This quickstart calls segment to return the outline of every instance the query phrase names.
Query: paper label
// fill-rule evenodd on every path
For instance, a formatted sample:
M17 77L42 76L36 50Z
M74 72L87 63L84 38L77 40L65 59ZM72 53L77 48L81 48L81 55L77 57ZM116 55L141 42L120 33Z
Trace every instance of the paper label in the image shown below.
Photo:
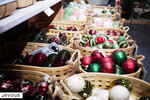
M54 12L51 8L49 8L45 10L44 11L47 16L51 16Z
M48 55L54 53L56 54L61 50L63 49L61 48L54 42L52 42L52 43L39 49L34 51L31 53L29 54L34 55L38 53L42 53L46 54L47 57Z

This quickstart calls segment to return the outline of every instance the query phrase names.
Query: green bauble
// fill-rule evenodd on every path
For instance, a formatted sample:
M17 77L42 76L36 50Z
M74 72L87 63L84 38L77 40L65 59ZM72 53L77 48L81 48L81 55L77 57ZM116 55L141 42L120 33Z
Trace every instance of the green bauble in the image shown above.
M117 65L116 66L116 73L115 74L119 75L123 74L123 72L122 68Z
M115 39L111 36L108 36L108 40L113 40Z
M108 40L108 36L107 36L104 34L100 34L100 37L101 35L104 39L104 41L107 41Z
M119 38L118 36L117 42L119 42L119 43L127 40L125 38L124 36L120 36Z
M115 50L112 54L112 59L115 63L116 64L120 65L126 61L127 60L127 56L125 52L121 50Z
M88 43L91 47L96 45L96 41L92 39L88 41Z
M128 47L128 43L125 41L123 41L119 43L120 48L127 48Z
M95 46L91 46L91 49L97 49L97 47Z
M107 10L103 10L102 13L105 14L107 13Z
M89 40L89 36L86 34L84 35L83 35L82 39L85 40Z
M68 14L64 14L63 17L64 20L69 20L69 15Z
M125 87L130 91L132 90L132 84L128 79L120 78L116 80L115 80L113 84L115 85L113 86L117 85L121 85Z
M99 49L103 49L103 44L98 44L97 47Z
M109 10L110 13L113 14L114 14L114 11L113 10Z
M87 72L99 72L100 68L100 65L96 63L94 63L90 64L91 65L87 68Z
M119 49L121 47L117 44L113 44L112 47L112 49Z
M90 38L90 39L97 40L95 39L99 36L95 35L91 35Z
M58 55L53 53L51 54L49 54L47 58L47 61L45 62L53 63L54 58Z
M66 58L67 58L68 61L71 57L71 53L67 50L64 49L60 51L59 50L58 55Z
M112 43L109 41L107 41L103 43L103 48L106 49L111 49L112 47Z
M82 91L78 93L83 99L85 99L91 95L92 89L93 88L91 82L90 82L86 80L85 81L85 86Z
M66 9L65 7L65 14L70 15L72 12L71 8L67 7Z
M51 62L45 62L44 66L43 67L53 67L54 66L54 63L53 62L52 63ZM53 64L52 63L53 63Z

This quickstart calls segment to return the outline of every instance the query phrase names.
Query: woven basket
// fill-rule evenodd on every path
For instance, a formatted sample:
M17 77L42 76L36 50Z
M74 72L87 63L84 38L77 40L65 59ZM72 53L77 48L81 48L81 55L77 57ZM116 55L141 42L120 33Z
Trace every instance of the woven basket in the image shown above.
M88 16L88 25L92 25L93 22L95 18L100 18L98 17L92 17ZM120 26L116 29L121 28L124 26L125 18L124 20L123 18L119 20L120 24ZM116 19L112 18L113 21L116 21ZM110 19L108 18L101 18L104 19Z
M7 4L1 5L0 6L0 19L7 16L12 14L16 9L16 1L14 0L14 1Z
M6 65L13 66L11 67L17 69L30 70L43 72L49 75L53 75L56 76L56 80L59 80L60 78L65 76L66 77L70 76L70 75L74 74L74 73L76 69L76 63L78 62L80 54L78 50L74 50L70 48L62 46L59 46L63 48L63 49L67 49L72 55L70 59L67 63L67 65L59 67L43 67L27 65L15 64L4 64ZM3 46L3 52L1 55L1 57L4 57L0 59L6 60L4 59L9 59L11 57L15 57L15 55L22 54L23 56L27 53L30 53L34 51L35 50L42 48L43 46L47 46L49 44L38 43L34 43L28 42L27 44L19 43L13 43L7 44ZM76 56L77 54L77 58Z
M26 7L32 5L36 3L36 0L17 0L17 8L21 8Z
M82 24L80 25L85 24L85 26L88 22L88 20L83 21L79 21L67 20L63 20L63 22L67 23L70 22L68 23L78 24Z
M124 75L133 77L140 78L141 73L143 69L143 65L142 61L146 58L142 55L137 55L135 56L135 60L136 60L138 64L138 68L139 68L136 72L128 74L122 74ZM81 64L79 66L79 72L84 73L88 73L90 72L86 72L86 71L82 69ZM129 57L127 58L133 58L131 57L127 56ZM102 72L97 72L100 73Z
M150 96L150 84L142 80L135 78L127 76L121 75L123 76L117 75L108 74L98 73L80 73L82 74L77 74L82 77L86 80L90 81L93 86L93 88L100 88L107 89L107 90L111 88L112 86L112 84L111 83L116 80L120 78L124 78L129 80L129 82L130 80L132 85L132 89L130 93L130 94L134 95L136 98L136 100L139 100L140 97L145 96ZM67 90L68 93L70 93L70 96L69 96L67 100L71 100L72 99L72 95L71 95L72 94L70 90ZM67 85L62 85L65 86Z
M77 24L69 22L63 22L65 21L61 22L60 21L58 22L52 22L51 25L55 25L55 27L59 27L63 29L67 29L67 27L69 27L73 26L81 30L82 31L73 31L61 30L53 29L49 29L49 32L46 34L49 35L53 33L57 34L60 33L65 33L67 35L68 39L73 37L74 36L78 35L79 34L83 34L81 35L85 34L85 25L83 24Z
M127 26L120 28L122 29L112 28L98 28L93 26L88 26L90 27L87 27L86 31L88 35L90 30L91 29L95 29L97 31L101 31L105 33L109 32L107 31L111 29L115 31L115 32L119 32L123 33L123 36L126 37L127 37L127 32L129 31L129 27ZM114 38L118 38L118 36L111 36Z

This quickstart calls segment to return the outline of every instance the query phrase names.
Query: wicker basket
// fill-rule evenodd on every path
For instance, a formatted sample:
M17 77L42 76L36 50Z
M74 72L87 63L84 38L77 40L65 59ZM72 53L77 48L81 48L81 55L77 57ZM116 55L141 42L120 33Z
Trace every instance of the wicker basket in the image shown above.
M17 0L17 8L21 8L26 7L32 5L36 3L36 0Z
M98 17L92 17L88 16L88 25L90 25L91 26L95 18L100 18ZM116 29L121 28L124 26L125 18L124 20L123 18L119 20L120 24L120 26ZM112 18L113 21L116 21L116 19ZM108 18L101 18L104 19L110 19Z
M53 29L49 29L49 32L46 34L49 35L53 33L57 34L60 33L65 33L67 35L68 39L73 37L74 36L78 35L79 34L83 34L81 35L85 34L85 25L83 24L77 24L69 22L63 22L65 21L61 22L60 21L58 22L52 22L51 25L56 25L54 26L59 27L63 29L67 29L67 27L69 27L73 26L81 30L82 31L71 31L61 30Z
M128 36L127 33L129 31L129 27L127 26L120 28L122 29L112 28L99 28L91 26L89 26L89 28L88 26L86 30L88 31L86 31L88 35L90 30L91 29L95 29L97 31L101 31L105 33L109 32L107 31L111 29L115 31L115 32L119 32L123 33L123 36L126 37ZM118 36L111 36L114 38L118 38Z
M111 83L116 80L120 78L124 78L129 80L130 82L131 80L132 85L132 89L130 93L131 94L135 96L136 98L136 100L140 100L138 99L142 96L150 96L150 84L142 80L135 78L127 76L121 75L123 76L117 75L108 74L98 73L80 73L82 74L77 74L82 77L86 80L90 81L93 86L93 88L97 88L110 89L112 87ZM68 90L66 91L70 93L70 99L69 98L68 96L68 100L73 99L72 98L72 95L71 94L72 94L70 90ZM67 86L65 85L63 84L63 86Z
M135 57L135 61L136 60L138 64L138 69L139 67L138 71L137 71L133 73L127 74L122 74L124 75L133 77L140 78L141 73L143 69L143 63L140 61L142 61L146 58L142 55L136 55ZM86 72L86 71L82 69L81 64L79 66L79 72L84 73L88 73L90 72ZM129 57L127 58L131 58L133 57ZM102 72L97 72L100 73Z
M16 9L16 1L15 0L11 2L8 1L9 3L1 5L0 3L0 19L7 16L12 14Z
M59 80L60 78L65 76L66 77L70 76L70 75L74 74L74 73L76 69L76 63L77 63L79 59L80 53L78 50L74 50L70 48L66 47L60 46L61 47L64 49L67 49L72 54L71 58L67 63L67 65L59 67L43 67L27 65L15 64L4 64L6 65L13 66L11 67L17 69L30 70L43 72L49 75L53 75L56 76L56 80ZM19 43L13 43L7 44L3 46L3 52L0 56L4 58L0 58L3 60L8 59L11 57L15 57L15 55L22 54L23 56L27 53L30 53L44 46L48 45L49 44L37 43L32 43L28 42L27 44Z

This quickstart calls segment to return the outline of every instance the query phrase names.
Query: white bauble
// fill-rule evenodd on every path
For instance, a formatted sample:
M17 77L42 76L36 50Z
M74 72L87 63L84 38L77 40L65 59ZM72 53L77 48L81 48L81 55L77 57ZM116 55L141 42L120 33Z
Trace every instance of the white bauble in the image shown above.
M98 88L94 88L93 90L92 88L92 94L90 95L97 95L97 93L102 89Z
M113 23L108 21L109 22L105 22L103 26L107 28L112 28L113 26L112 27Z
M66 83L67 87L73 92L78 92L82 91L85 86L85 80L81 77L77 75L72 75L74 76L69 76L71 77L67 78Z
M69 20L77 21L77 17L75 16L71 16L70 15Z
M78 18L79 21L86 21L86 16L83 14L81 14Z
M110 89L109 94L110 100L129 100L130 95L129 91L126 87L119 85L118 85L114 86L114 87Z
M107 90L101 89L103 90L100 90L97 94L97 95L100 99L101 100L108 100L109 96L109 91Z
M97 96L91 96L86 99L87 100L102 100Z

